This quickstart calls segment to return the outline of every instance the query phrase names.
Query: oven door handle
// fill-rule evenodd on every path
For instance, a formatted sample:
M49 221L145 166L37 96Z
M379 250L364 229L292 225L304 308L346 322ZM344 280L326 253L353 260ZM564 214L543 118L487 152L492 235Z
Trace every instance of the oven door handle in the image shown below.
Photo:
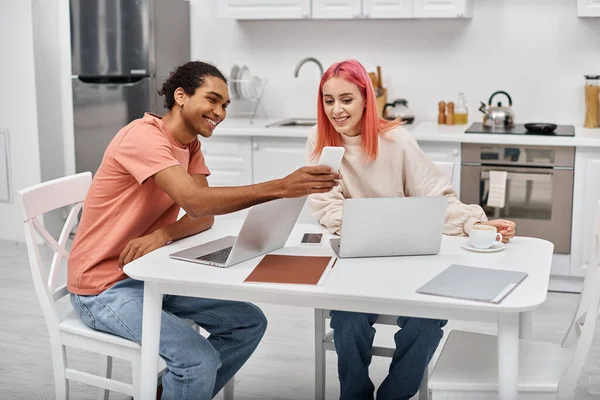
M549 169L549 173L539 174L541 173L526 172L507 172L507 180L516 181L520 181L524 182L527 181L544 182L548 182L552 180L552 173ZM485 179L485 178L489 179L489 171L485 171L481 173L481 177ZM535 170L537 172L540 170Z

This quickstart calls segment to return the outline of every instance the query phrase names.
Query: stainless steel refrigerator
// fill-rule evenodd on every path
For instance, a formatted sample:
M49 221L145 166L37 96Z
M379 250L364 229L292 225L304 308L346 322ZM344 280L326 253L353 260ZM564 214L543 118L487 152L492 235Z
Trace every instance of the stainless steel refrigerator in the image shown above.
M75 160L77 172L97 171L107 146L119 130L135 119L142 117L145 112L164 113L163 102L156 93L173 68L190 60L189 2L182 0L70 0L73 104L74 110Z

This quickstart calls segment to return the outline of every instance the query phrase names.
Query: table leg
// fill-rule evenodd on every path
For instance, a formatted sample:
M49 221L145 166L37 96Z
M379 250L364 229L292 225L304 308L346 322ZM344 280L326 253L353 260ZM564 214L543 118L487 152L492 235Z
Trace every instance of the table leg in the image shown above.
M499 382L499 400L516 400L518 395L519 344L519 331L520 317L518 313L499 313L498 318L498 364Z
M156 395L157 369L159 357L159 345L162 304L162 294L158 283L144 282L144 289L143 317L142 334L141 365L140 390L140 396L141 400L156 400Z
M521 312L519 316L520 320L519 331L519 338L521 339L530 340L532 337L532 311L524 311L526 312Z

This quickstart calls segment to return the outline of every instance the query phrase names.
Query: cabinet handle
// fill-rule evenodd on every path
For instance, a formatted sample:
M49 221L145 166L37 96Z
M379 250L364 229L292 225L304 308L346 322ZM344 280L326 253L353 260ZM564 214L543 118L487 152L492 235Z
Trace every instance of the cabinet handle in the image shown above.
M459 154L459 150L457 149L453 149L453 154L454 156L458 156Z
M253 143L253 146L252 146L254 150L258 150L259 148L259 144L257 143Z

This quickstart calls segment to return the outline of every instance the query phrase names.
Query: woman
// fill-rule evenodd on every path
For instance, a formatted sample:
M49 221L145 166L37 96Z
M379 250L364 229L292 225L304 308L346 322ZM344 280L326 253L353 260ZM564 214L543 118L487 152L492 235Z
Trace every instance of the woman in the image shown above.
M448 206L443 233L450 235L467 235L474 224L493 225L502 235L505 243L515 235L515 222L504 220L488 221L482 208L477 205L466 205L460 202L449 181L427 157L406 129L402 128L400 121L388 121L378 117L374 91L370 78L362 65L353 59L331 65L322 77L319 88L318 107L318 124L308 137L307 148L309 164L316 164L324 146L345 146L345 155L340 170L342 177L341 184L328 193L310 195L309 201L314 217L333 233L340 233L343 201L347 198L430 196L448 196ZM395 335L396 348L388 374L377 391L377 399L409 399L417 392L424 373L443 335L442 328L447 321L417 318L399 317L398 324L401 329ZM375 330L373 326L379 315L338 311L331 311L331 320L338 357L338 371L341 388L341 399L373 399L374 387L368 373Z

